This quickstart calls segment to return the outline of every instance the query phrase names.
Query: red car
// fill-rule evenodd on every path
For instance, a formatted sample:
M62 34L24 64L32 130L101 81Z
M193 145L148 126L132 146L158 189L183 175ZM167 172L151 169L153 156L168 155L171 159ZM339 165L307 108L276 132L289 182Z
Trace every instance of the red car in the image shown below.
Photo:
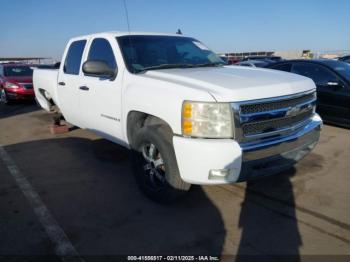
M27 99L33 100L35 97L32 80L33 70L27 65L12 63L7 64L0 64L0 101L5 104L9 103L16 100L29 100Z

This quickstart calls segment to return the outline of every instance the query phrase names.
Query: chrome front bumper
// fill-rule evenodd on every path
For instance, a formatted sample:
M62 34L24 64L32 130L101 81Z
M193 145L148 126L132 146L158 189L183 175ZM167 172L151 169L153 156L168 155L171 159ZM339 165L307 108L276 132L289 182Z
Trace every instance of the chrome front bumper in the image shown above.
M240 175L238 181L245 181L259 177L278 173L289 168L295 164L310 152L316 145L319 139L322 122L321 118L316 113L310 122L302 128L302 129L291 135L274 139L266 142L261 142L253 144L246 143L242 143L241 146L243 152L242 161L242 166Z

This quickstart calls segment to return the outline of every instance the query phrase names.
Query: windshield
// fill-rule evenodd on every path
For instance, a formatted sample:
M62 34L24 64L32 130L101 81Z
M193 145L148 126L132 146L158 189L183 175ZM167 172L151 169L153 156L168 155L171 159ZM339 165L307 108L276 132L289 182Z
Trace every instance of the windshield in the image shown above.
M123 36L117 38L120 47L128 70L133 73L137 73L142 71L155 69L178 68L225 65L225 62L220 57L211 51L203 44L197 40L192 38L172 36L158 36L132 35L130 36Z
M14 77L28 76L32 76L33 74L33 70L28 66L5 66L4 69L4 74L5 76Z

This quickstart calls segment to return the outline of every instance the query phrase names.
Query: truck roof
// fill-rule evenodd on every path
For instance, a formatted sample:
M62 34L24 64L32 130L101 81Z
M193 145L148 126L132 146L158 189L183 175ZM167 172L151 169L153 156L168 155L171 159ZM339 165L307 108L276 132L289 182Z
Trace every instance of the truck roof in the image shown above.
M153 32L137 32L119 31L110 31L106 32L103 32L85 35L78 36L71 39L86 38L88 38L102 36L107 36L105 35L117 37L121 36L134 35L150 35L169 36L176 36L180 37L184 35L178 34L161 33Z

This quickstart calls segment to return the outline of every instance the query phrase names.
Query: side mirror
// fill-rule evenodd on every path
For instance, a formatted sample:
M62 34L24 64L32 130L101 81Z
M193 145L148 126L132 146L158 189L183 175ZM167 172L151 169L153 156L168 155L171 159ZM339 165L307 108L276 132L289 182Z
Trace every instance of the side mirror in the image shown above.
M84 73L85 74L91 76L96 76L112 78L116 76L117 72L118 71L110 67L109 66L105 61L97 60L89 60L85 62L84 63L82 69Z

